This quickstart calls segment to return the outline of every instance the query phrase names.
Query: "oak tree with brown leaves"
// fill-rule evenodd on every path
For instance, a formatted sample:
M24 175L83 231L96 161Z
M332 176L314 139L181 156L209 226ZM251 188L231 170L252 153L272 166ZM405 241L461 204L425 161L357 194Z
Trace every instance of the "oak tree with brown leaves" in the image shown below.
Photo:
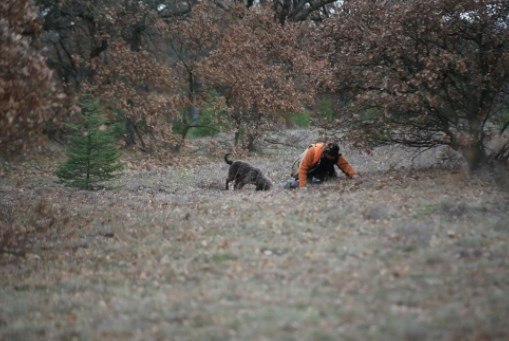
M181 106L177 122L180 126L180 140L177 146L178 150L184 143L187 135L192 128L205 128L195 121L204 101L205 95L201 89L198 68L199 62L208 57L209 53L215 49L221 33L221 29L228 25L225 11L211 2L204 2L195 5L190 13L175 20L169 24L168 33L166 37L170 56L176 76L175 83L175 89L179 96Z
M256 140L263 131L275 124L283 122L286 115L300 111L302 107L312 102L326 64L323 60L311 58L302 44L305 42L303 28L300 24L282 25L273 20L273 13L267 7L258 7L254 10L247 10L242 7L235 7L236 15L239 19L228 27L218 43L217 49L211 52L209 57L200 63L200 75L207 86L217 88L224 97L232 121L235 127L235 145L239 143L241 128L245 129L247 149L253 150Z
M153 132L157 136L163 140L170 139L168 125L169 118L175 115L176 100L173 94L175 79L173 71L167 64L157 61L148 51L132 51L122 42L115 42L102 57L90 61L90 67L95 73L95 78L82 84L82 93L89 93L100 98L109 110L120 109L123 114L126 126L127 145L134 143L134 131L137 136L143 150L147 147L140 132L141 127L138 127L140 123Z
M0 153L4 155L12 155L16 152L27 147L34 138L40 137L46 120L50 117L52 98L51 93L52 87L51 80L52 76L43 56L33 43L41 32L41 27L36 10L30 0L5 0L0 3L0 43L2 51L0 55Z
M509 91L509 2L497 0L441 0L432 2L391 0L387 1L374 1L361 0L346 2L339 12L324 27L322 38L326 52L331 58L337 82L333 88L348 102L352 119L366 118L357 134L357 141L367 141L366 136L374 137L377 143L397 143L409 146L424 147L448 145L463 154L472 168L476 168L491 158L509 159L509 142L502 143L495 151L488 143L490 135L505 134L509 125L507 95Z
M168 26L165 20L173 14L184 15L183 7L174 6L174 1L140 1L128 0L120 2L116 1L71 1L37 0L40 8L44 15L45 42L47 46L48 63L58 74L62 89L68 94L69 106L64 114L72 113L77 98L91 94L101 99L108 110L122 113L119 118L125 122L125 136L127 145L133 144L138 140L145 151L147 146L142 133L143 127L159 140L166 141L172 138L169 128L169 121L176 111L175 97L172 90L175 84L174 72L168 62L163 37L168 34ZM110 120L119 119L110 114Z

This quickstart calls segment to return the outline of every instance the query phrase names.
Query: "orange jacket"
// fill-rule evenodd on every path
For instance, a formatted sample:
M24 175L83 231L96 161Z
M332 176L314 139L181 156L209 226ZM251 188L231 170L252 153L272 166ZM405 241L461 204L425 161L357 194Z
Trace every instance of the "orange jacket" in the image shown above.
M299 187L301 188L306 186L307 182L307 172L318 163L322 155L325 143L318 143L312 145L308 149L304 157L301 162L299 170ZM337 163L338 168L349 177L353 177L355 174L355 170L347 161L341 154Z

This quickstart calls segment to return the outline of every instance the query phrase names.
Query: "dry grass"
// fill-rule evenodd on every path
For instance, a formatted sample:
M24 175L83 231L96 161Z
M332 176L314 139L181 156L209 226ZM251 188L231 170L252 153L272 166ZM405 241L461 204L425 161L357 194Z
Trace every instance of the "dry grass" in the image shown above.
M255 192L251 186L237 193L222 191L227 168L218 153L188 168L178 163L170 167L155 163L132 165L111 191L89 192L65 188L55 183L51 171L56 163L45 158L11 167L0 180L0 224L20 232L6 243L0 261L0 339L144 339L209 340L213 339L408 340L484 340L509 338L509 297L509 194L489 177L469 177L459 169L395 170L380 156L387 154L388 160L397 160L402 156L392 149L366 156L349 149L345 156L364 173L361 182L342 180L298 191L286 191L279 187L269 192ZM279 184L286 179L288 167L299 150L279 148L248 160Z

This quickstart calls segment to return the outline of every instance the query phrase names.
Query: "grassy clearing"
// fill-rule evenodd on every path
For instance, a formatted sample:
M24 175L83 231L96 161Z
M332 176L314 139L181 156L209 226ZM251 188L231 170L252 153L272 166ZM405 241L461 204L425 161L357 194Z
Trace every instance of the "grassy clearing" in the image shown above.
M12 246L18 253L0 253L0 339L149 339L206 340L223 339L394 340L468 340L508 338L509 291L509 193L488 177L467 178L460 170L442 169L387 171L376 171L376 165L352 150L348 159L365 173L361 182L341 180L300 191L284 191L278 185L274 191L257 193L251 187L236 193L222 190L227 168L218 156L193 167L160 167L130 168L111 191L89 192L65 188L55 183L50 171L54 163L40 163L37 170L26 164L15 172L9 172L0 182L1 224L22 227L30 232L22 245ZM286 179L287 167L298 150L280 151L249 159L279 184Z

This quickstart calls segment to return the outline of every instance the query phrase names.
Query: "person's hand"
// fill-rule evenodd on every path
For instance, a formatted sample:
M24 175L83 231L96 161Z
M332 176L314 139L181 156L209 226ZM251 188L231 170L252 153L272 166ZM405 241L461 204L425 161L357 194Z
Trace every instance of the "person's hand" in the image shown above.
M360 174L356 173L357 174L353 174L355 175L350 178L357 184L361 184L363 182L361 178Z

